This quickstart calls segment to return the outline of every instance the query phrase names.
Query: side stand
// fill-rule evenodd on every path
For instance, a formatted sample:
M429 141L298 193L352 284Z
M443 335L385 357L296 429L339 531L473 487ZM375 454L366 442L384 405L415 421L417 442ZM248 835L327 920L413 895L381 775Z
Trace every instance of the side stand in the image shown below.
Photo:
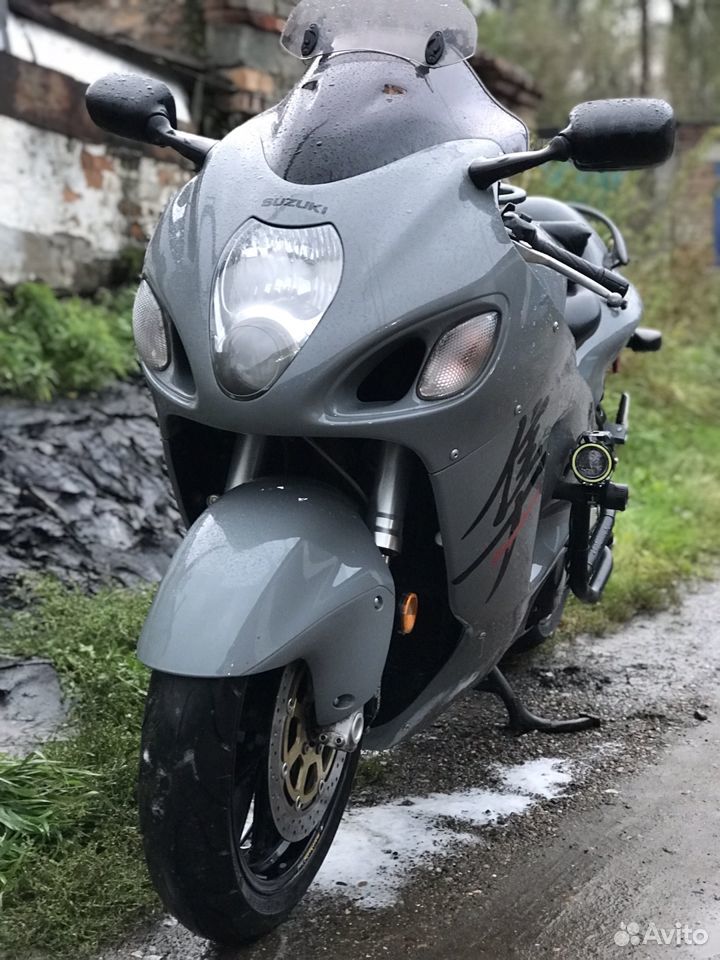
M533 714L518 698L508 681L499 668L495 667L477 689L494 694L502 700L508 712L510 730L517 735L521 735L536 731L544 733L576 733L598 728L601 724L600 719L591 715L568 720L549 720Z

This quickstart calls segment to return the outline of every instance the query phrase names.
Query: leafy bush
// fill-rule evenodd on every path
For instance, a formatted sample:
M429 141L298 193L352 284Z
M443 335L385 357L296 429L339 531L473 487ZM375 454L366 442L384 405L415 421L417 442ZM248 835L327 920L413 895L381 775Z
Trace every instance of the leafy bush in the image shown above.
M106 294L95 302L78 298L58 299L50 288L42 284L22 284L16 288L12 296L0 296L0 392L39 401L48 401L55 396L98 389L116 379L126 377L136 366L132 334L132 291L126 290L114 295Z

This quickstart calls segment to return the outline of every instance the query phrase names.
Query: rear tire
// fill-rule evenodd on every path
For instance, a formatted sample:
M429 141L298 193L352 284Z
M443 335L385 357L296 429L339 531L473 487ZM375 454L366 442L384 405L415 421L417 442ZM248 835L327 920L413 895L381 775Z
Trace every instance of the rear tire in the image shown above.
M182 678L154 672L148 694L143 731L139 786L140 819L149 874L166 908L193 933L231 948L261 937L284 921L306 892L329 850L347 801L360 752L322 757L320 748L304 751L294 744L293 755L300 780L294 784L286 765L284 777L277 776L278 746L293 747L288 737L306 736L288 706L296 700L278 703L278 696L288 697L289 681L309 704L313 693L305 666L301 665L255 677L222 680ZM316 789L318 770L327 770L327 795ZM315 772L301 770L304 755L310 756Z

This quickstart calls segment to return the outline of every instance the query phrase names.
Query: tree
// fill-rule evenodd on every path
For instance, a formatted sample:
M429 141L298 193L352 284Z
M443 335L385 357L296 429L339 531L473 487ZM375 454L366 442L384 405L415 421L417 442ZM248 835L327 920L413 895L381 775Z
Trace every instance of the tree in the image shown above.
M670 94L677 111L683 120L708 121L718 122L720 115L720 61L718 57L718 44L720 40L720 4L715 0L672 0L673 15L670 36L667 71Z
M639 94L642 80L639 59L640 35L635 22L640 18L629 16L627 0L497 0L496 10L479 16L480 45L525 67L533 76L544 93L544 100L539 113L540 127L556 128L563 125L572 106L581 100L634 95Z

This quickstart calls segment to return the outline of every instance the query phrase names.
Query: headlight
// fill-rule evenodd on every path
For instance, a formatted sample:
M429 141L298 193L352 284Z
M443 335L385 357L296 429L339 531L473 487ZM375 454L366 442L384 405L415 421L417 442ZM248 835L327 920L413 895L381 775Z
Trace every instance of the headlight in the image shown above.
M500 318L495 312L484 314L462 323L442 336L433 349L421 375L418 387L419 396L426 400L448 399L462 392L479 379L491 358L497 340Z
M339 288L343 266L343 250L338 232L330 225L301 228L280 228L251 219L231 238L221 258L213 290L212 329L214 366L218 381L227 392L238 398L253 398L269 390L287 368L311 335L331 304Z
M133 311L133 333L138 353L142 362L152 370L161 371L168 367L170 360L167 331L162 311L148 283L143 280L140 285L135 299Z

